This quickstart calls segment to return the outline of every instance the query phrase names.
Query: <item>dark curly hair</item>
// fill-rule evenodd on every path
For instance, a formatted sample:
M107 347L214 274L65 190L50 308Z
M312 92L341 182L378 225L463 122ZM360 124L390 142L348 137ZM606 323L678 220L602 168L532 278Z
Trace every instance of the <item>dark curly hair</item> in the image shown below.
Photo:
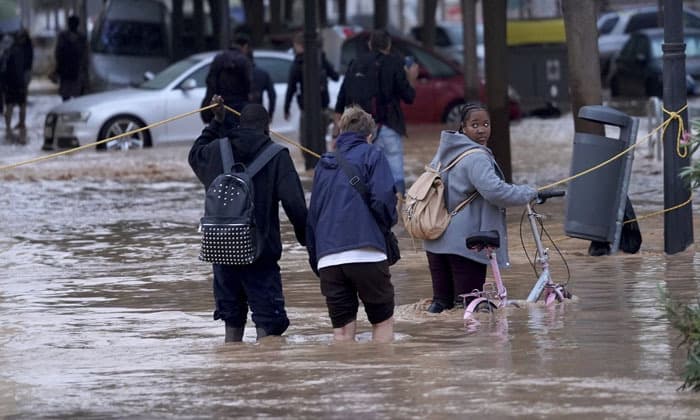
M488 114L488 109L486 105L478 102L470 102L472 103L467 103L463 105L460 109L460 119L458 132L463 133L463 123L468 117L471 112L477 110L485 110Z

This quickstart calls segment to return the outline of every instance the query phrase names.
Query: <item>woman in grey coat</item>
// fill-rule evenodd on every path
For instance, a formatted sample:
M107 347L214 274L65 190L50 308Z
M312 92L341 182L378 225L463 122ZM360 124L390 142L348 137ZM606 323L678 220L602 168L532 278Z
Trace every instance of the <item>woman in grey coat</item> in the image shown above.
M472 149L479 150L464 157L442 177L445 182L448 208L450 212L476 190L479 196L453 216L445 232L437 239L424 242L432 279L433 291L433 300L427 311L437 314L462 302L458 295L483 289L488 261L485 251L477 252L466 248L464 239L475 232L497 230L500 236L500 246L496 253L500 266L509 265L505 207L522 206L537 197L537 191L533 187L506 183L503 173L497 164L491 151L486 145L491 133L490 118L486 107L480 104L467 104L462 108L459 132L443 131L437 152L430 164L435 168L439 163L443 168L465 151Z

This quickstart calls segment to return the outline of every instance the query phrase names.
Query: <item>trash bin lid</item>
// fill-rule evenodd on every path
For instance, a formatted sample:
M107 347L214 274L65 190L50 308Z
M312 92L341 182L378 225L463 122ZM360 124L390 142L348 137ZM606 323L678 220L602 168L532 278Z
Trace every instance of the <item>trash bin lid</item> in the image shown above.
M620 127L625 127L632 123L631 117L624 113L611 107L600 105L588 105L580 108L578 115L578 117L589 121L612 125Z

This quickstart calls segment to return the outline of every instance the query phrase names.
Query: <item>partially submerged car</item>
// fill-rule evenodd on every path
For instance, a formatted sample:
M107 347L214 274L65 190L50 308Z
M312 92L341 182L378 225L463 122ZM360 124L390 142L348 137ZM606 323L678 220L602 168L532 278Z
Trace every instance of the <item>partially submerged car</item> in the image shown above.
M147 126L200 108L206 90L205 80L216 51L193 55L171 65L151 79L134 88L129 88L81 96L60 104L50 110L45 119L44 133L45 143L63 147L72 147L93 142ZM291 53L259 50L254 53L255 64L269 73L273 82L277 98L271 129L285 135L297 136L300 114L295 103L292 107L289 120L284 119L283 105L289 71L294 58ZM106 143L104 147L108 149L123 149L149 147L161 143L175 141L192 141L200 134L203 127L199 114L195 114ZM329 81L329 91L332 102L336 100L340 82Z

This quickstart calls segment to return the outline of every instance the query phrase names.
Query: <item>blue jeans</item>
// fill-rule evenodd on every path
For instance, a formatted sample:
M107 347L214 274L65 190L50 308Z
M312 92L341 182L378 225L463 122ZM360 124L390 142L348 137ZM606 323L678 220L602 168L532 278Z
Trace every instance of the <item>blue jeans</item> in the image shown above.
M378 131L376 139L373 144L382 149L389 163L395 184L396 190L403 195L405 194L404 168L403 159L403 143L401 135L387 126L382 125Z
M285 311L280 269L277 263L268 261L258 261L250 265L237 266L213 264L213 271L214 275L213 288L216 305L213 319L221 319L227 322L230 326L241 328L245 327L249 305L252 312L252 319L257 328L263 328L268 335L281 335L289 325L289 320Z

